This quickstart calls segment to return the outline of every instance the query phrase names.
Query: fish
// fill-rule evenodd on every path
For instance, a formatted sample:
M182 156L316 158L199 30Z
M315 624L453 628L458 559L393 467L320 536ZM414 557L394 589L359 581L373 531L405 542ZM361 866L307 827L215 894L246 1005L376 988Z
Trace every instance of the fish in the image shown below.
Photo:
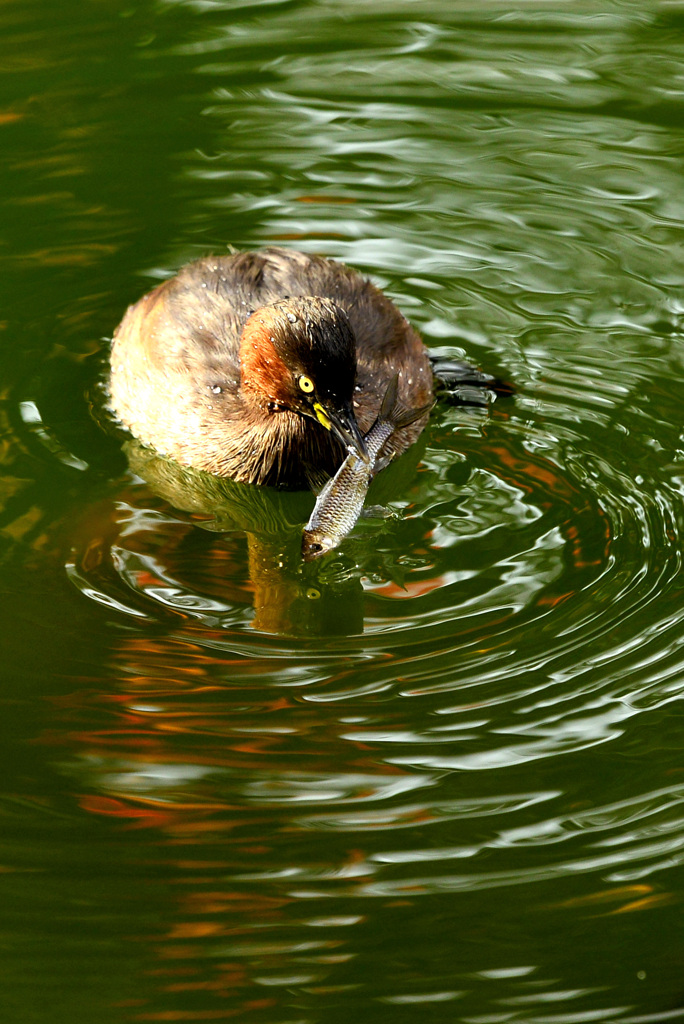
M368 489L374 472L384 467L385 463L379 456L385 443L396 429L409 425L429 410L431 405L408 411L397 404L398 374L389 381L378 417L364 437L367 454L365 458L359 455L356 450L349 449L349 453L337 472L325 485L318 496L313 511L303 531L301 552L303 560L308 562L321 557L338 546L355 525L361 513Z

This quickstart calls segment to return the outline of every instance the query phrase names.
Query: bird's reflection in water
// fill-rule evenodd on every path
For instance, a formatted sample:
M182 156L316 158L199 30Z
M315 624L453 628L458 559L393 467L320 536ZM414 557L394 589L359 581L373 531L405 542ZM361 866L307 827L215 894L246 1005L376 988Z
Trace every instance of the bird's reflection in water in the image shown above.
M301 532L315 499L311 493L289 492L243 484L182 467L131 440L126 448L131 469L174 508L190 514L192 526L179 540L175 550L164 549L168 575L176 576L175 568L182 568L191 548L196 556L202 551L202 562L211 578L183 580L183 585L211 592L214 598L231 591L231 581L227 579L215 534L245 534L247 541L247 578L244 590L251 593L253 608L252 628L266 633L299 636L351 635L363 631L363 589L358 572L349 567L349 559L329 560L307 566L301 559ZM212 624L216 625L216 611L212 608ZM236 567L231 566L234 581Z
M282 545L274 544L275 538L251 533L247 533L250 579L253 587L254 607L253 629L276 634L320 636L347 635L363 632L363 589L357 574L338 573L333 577L322 578L301 566L301 524Z

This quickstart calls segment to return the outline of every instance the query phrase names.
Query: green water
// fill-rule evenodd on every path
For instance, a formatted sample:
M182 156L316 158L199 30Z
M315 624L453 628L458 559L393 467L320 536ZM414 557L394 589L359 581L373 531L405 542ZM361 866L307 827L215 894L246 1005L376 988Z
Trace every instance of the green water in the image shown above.
M144 2L9 0L0 6L0 593L3 609L0 692L0 1018L8 1024L243 1020L254 1024L655 1022L684 1019L684 589L680 578L684 501L684 6L676 2L392 0ZM479 408L439 405L421 445L378 481L376 500L390 502L401 517L361 523L334 558L301 569L295 544L312 499L190 481L102 425L102 353L127 304L196 255L276 243L341 259L374 277L440 354L464 357L515 384L516 396Z

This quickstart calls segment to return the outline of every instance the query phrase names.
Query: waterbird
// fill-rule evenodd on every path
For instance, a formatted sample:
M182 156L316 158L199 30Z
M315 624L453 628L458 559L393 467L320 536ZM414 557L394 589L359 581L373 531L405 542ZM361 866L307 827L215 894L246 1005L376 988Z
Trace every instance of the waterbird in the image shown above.
M334 477L327 482L318 497L312 513L304 529L302 537L302 556L305 561L311 561L334 549L351 530L360 516L370 481L374 472L382 468L391 457L381 456L385 444L396 430L407 426L429 411L429 406L407 411L397 403L398 376L396 373L390 380L376 421L364 438L366 454L362 455L352 448Z
M435 384L431 362L420 336L383 292L358 272L337 261L286 248L274 248L195 260L129 307L113 336L109 385L110 410L144 444L183 465L246 483L318 490L338 470L349 451L366 460L365 435L377 419L390 382L396 374L398 399L404 409L425 409L418 418L396 426L382 452L387 459L402 453L417 439L426 424Z

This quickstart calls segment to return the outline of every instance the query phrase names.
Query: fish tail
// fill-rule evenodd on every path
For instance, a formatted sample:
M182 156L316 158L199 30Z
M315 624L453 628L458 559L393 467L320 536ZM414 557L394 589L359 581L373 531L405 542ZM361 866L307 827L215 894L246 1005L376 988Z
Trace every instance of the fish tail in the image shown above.
M398 374L395 374L390 380L387 387L377 419L378 422L385 422L394 423L394 418L393 413L397 402L398 386Z
M390 380L386 390L376 422L390 424L394 430L406 427L422 416L432 408L433 403L426 404L416 409L408 409L398 402L398 374L395 374Z

